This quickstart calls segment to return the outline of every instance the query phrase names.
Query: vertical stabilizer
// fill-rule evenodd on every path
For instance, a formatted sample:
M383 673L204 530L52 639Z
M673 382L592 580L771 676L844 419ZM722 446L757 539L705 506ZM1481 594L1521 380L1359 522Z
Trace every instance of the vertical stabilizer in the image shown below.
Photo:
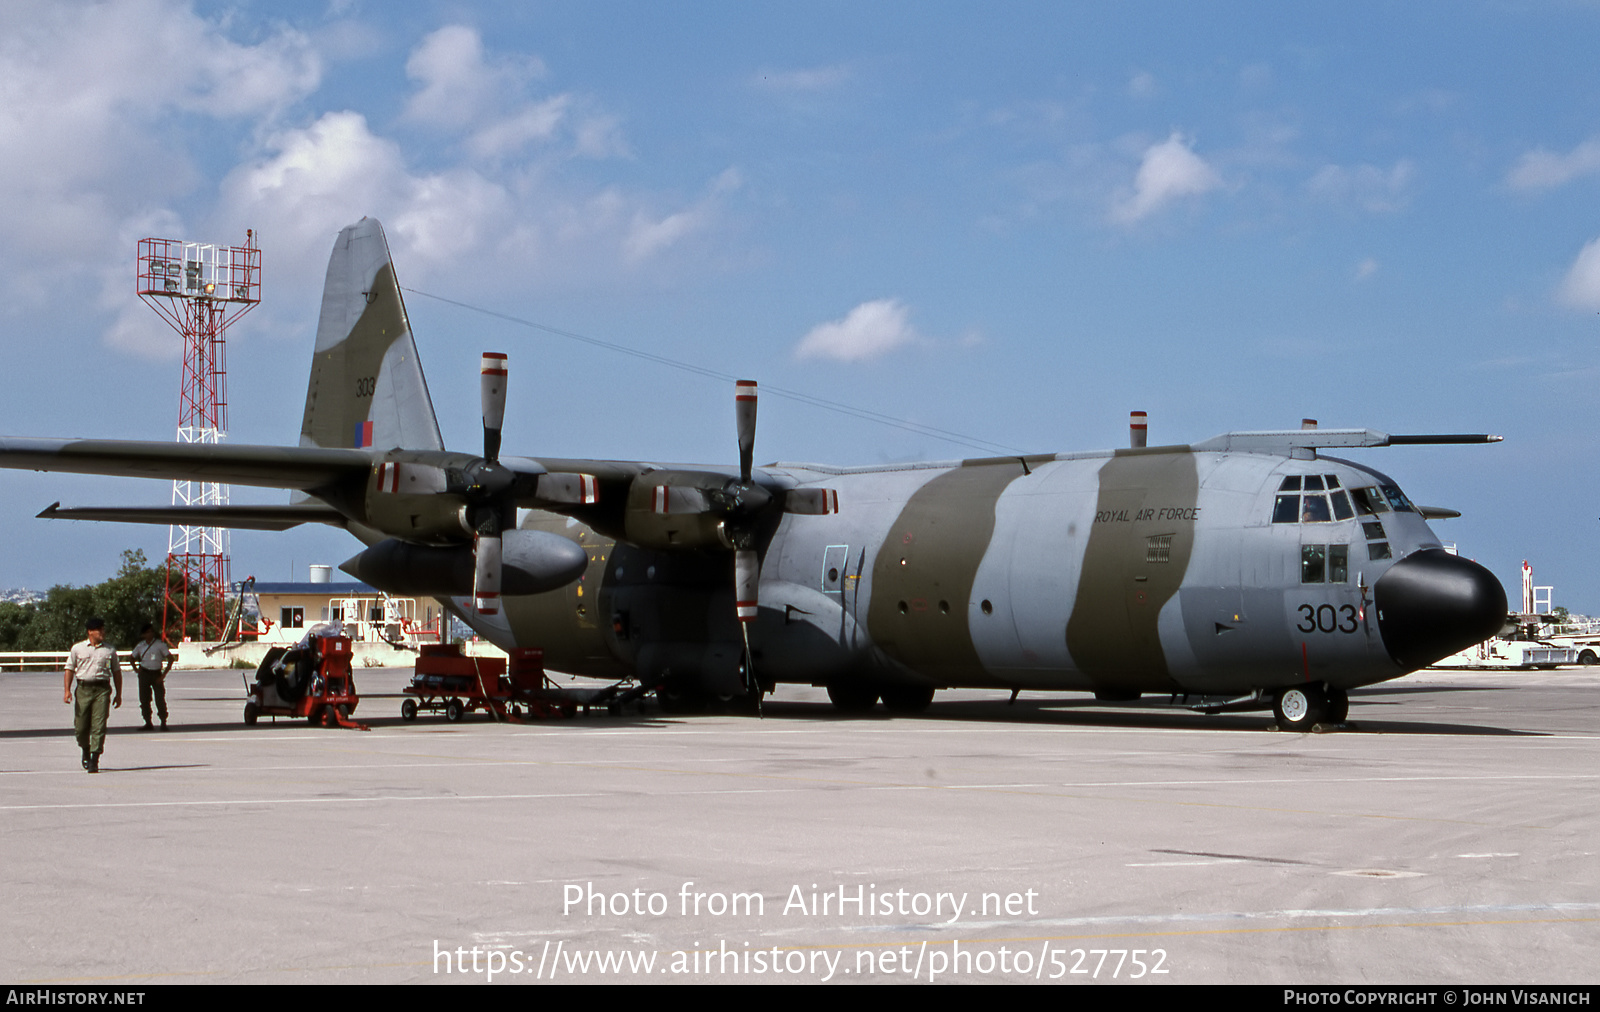
M300 439L301 446L436 450L444 447L381 224L373 218L364 218L339 233L328 267Z

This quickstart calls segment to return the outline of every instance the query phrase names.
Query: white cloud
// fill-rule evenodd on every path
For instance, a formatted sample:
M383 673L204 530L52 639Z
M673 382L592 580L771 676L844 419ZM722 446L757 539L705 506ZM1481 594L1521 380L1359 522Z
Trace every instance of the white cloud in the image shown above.
M316 88L322 72L319 58L304 35L283 27L253 46L233 42L222 25L201 19L184 5L163 0L132 0L115 4L7 4L0 8L0 79L0 161L0 248L23 248L30 263L57 256L77 262L94 255L112 240L124 215L194 189L202 178L181 139L166 130L176 112L244 123L269 119Z
M1131 192L1115 202L1111 214L1112 220L1125 224L1132 224L1183 198L1201 195L1222 185L1221 177L1206 161L1197 155L1178 133L1174 132L1167 140L1146 149Z
M1581 143L1564 156L1540 147L1522 155L1507 174L1506 183L1510 188L1520 190L1540 190L1558 187L1582 176L1600 173L1600 139L1591 139Z
M1139 71L1132 77L1127 87L1128 94L1135 99L1146 100L1157 97L1160 93L1160 87L1155 76L1146 71Z
M492 65L485 61L481 37L475 29L461 25L448 25L429 34L413 51L406 64L407 76L423 85L407 102L405 115L411 119L439 126L458 127L475 123L499 108L507 94L519 94L528 81L544 73L543 65L535 57L516 60L500 59Z
M1580 309L1600 311L1600 238L1585 245L1579 253L1563 281L1558 292L1559 300L1569 306Z
M1380 265L1376 258L1368 257L1359 262L1355 270L1355 279L1359 281L1363 281L1375 275L1379 269Z
M530 85L548 72L542 61L532 56L486 55L480 32L465 25L448 25L427 35L412 52L406 64L407 75L420 86L407 102L404 119L446 133L462 135L465 152L482 161L513 159L531 144L563 142L558 152L588 158L625 157L630 153L616 117L590 109L593 104L567 92L543 97L530 96Z
M879 357L895 349L918 340L918 335L908 322L909 309L897 299L881 299L863 303L851 310L844 318L819 325L811 330L797 345L795 355L797 359L830 359L846 362L854 362Z
M1307 183L1308 190L1318 198L1341 203L1352 203L1370 212L1391 212L1403 209L1409 201L1409 189L1415 175L1414 163L1402 158L1388 171L1366 163L1352 167L1328 165L1317 172Z

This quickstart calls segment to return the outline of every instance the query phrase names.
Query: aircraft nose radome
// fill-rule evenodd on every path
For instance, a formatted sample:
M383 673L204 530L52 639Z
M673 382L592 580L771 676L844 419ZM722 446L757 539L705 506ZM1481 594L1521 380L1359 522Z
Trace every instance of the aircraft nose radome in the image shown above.
M1507 618L1507 600L1501 583L1484 567L1440 549L1427 549L1415 553L1394 564L1377 582L1374 589L1380 633L1391 658L1407 669L1417 669L1498 633Z

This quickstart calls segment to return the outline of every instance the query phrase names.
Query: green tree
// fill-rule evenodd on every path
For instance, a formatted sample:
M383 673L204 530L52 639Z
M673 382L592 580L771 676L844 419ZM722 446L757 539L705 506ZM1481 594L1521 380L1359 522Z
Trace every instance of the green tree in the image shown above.
M86 619L97 615L106 621L106 640L119 647L128 648L138 639L138 631L145 622L160 622L165 573L160 569L150 568L141 550L124 551L119 573L100 585L79 587L60 585L51 588L43 600L29 605L0 604L0 650L64 651L83 638Z

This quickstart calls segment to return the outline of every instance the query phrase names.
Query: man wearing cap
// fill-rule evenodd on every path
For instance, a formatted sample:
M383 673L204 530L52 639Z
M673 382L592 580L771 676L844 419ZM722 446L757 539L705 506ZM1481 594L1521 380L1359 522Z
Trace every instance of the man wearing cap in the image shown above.
M95 616L86 622L86 640L72 646L64 673L64 702L74 703L73 684L76 680L75 732L82 751L82 766L90 773L99 773L98 761L103 748L105 730L111 707L120 707L122 699L122 677L115 647L104 642L104 620Z
M141 640L130 652L138 678L140 703L144 730L152 729L152 697L164 731L167 727L168 713L164 690L164 680L176 660L166 643L157 636L151 623L145 623L140 632Z

